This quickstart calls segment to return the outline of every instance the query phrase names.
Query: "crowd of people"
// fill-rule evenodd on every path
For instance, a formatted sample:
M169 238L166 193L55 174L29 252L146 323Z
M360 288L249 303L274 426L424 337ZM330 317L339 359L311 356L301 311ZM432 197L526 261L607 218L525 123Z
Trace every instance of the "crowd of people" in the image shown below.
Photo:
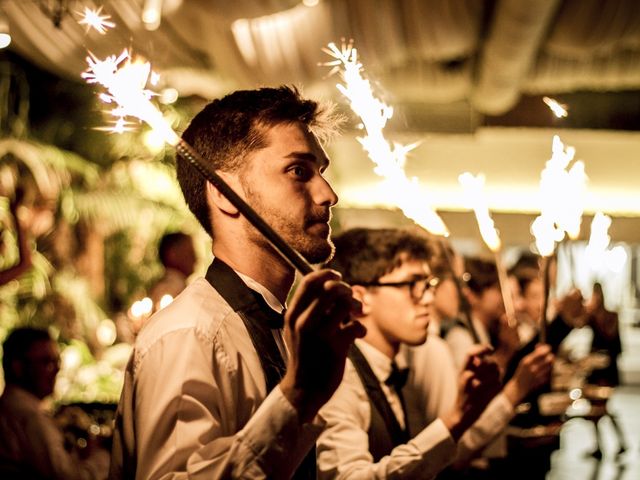
M102 445L79 454L65 450L63 437L38 403L52 393L60 356L48 332L18 328L5 340L3 360L6 388L0 400L0 477L5 478L105 478L120 479L187 478L512 478L516 467L520 477L542 475L549 465L515 465L507 444L508 428L524 402L535 406L537 396L550 388L551 371L561 342L573 328L590 325L594 332L593 349L608 351L611 366L592 381L617 386L616 357L621 350L616 316L605 310L600 285L587 305L576 289L551 305L544 344L538 336L543 302L538 264L525 257L508 271L516 318L507 318L495 263L479 258L462 258L446 243L416 230L355 228L331 236L331 209L339 199L325 176L331 162L322 146L336 128L331 110L287 87L235 92L210 103L193 119L183 136L286 242L318 268L295 283L296 272L229 199L180 155L176 160L177 177L190 210L211 238L214 259L204 276L188 282L196 261L192 240L184 234L165 235L158 249L166 274L151 290L155 306L166 293L174 300L156 312L136 335L116 416L109 463Z

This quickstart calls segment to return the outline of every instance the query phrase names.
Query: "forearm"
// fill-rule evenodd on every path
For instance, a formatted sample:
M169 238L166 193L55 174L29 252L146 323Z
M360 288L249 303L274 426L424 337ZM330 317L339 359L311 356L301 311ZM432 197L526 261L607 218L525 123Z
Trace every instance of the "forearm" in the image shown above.
M504 391L497 395L489 404L484 411L476 421L463 435L458 442L458 448L455 460L453 464L455 468L463 468L499 435L508 424L515 414L514 407Z

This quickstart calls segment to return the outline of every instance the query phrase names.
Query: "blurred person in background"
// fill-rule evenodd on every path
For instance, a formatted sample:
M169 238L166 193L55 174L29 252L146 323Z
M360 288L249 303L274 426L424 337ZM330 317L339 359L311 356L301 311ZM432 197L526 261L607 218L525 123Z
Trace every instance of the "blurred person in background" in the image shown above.
M169 295L173 299L181 293L187 285L187 280L193 273L197 259L192 238L187 234L180 232L164 234L159 243L158 250L158 254L160 261L164 267L164 271L162 276L149 291L149 295L153 302L154 312L160 309L160 302L165 295Z
M81 454L75 450L68 452L65 448L64 436L52 418L43 408L42 401L53 393L60 360L57 345L46 330L30 328L19 328L12 331L4 341L2 362L5 378L5 388L0 400L0 476L3 480L42 479L70 480L79 479L102 479L107 477L109 462L109 453L97 443L90 442Z
M10 200L9 205L9 212L13 220L18 250L18 261L16 264L6 268L0 272L0 286L5 284L17 278L30 269L32 264L31 253L29 246L29 240L26 227L21 221L18 214L19 202L19 195L14 199Z

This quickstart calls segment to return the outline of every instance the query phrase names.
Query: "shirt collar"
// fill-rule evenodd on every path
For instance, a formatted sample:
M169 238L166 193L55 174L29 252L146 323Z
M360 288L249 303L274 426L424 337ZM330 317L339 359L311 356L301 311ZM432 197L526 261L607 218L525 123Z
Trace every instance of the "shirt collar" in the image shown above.
M361 339L356 339L355 344L365 357L376 377L383 382L388 378L391 373L392 369L391 365L392 363L391 359L372 345ZM407 362L403 354L397 354L394 360L399 368L407 368Z
M248 288L258 293L263 297L268 306L278 313L283 313L285 307L281 304L275 295L271 293L268 289L250 277L246 275L236 271L237 275L241 278Z

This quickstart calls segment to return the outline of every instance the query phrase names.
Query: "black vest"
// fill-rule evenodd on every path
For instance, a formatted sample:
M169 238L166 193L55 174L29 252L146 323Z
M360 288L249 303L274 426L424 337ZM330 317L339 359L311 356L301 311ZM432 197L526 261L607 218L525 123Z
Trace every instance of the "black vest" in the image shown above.
M249 334L260 361L266 382L267 393L277 386L286 371L286 363L280 352L272 333L271 329L283 328L284 322L283 315L276 312L268 305L260 294L247 287L237 273L222 261L216 258L207 271L206 278L210 283L241 318ZM312 448L293 475L293 479L316 479L316 448Z
M368 432L369 442L369 451L373 457L374 462L378 462L382 458L387 455L397 446L409 442L409 435L407 429L402 429L380 385L379 379L375 375L365 357L356 346L352 345L349 351L349 357L355 368L369 398L371 415L370 424Z

